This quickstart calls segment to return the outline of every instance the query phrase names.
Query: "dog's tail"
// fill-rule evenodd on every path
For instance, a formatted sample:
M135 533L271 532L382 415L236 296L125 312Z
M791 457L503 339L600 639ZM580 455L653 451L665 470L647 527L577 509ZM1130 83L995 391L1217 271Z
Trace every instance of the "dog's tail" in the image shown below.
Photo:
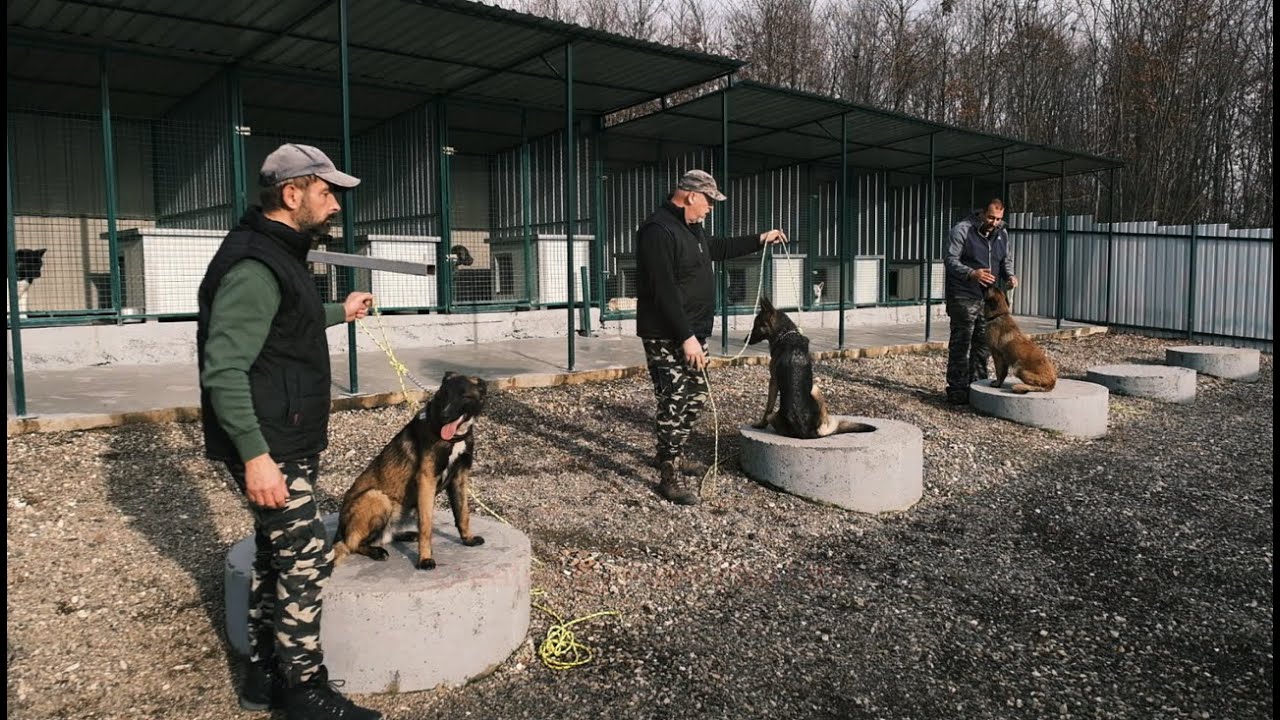
M1053 390L1054 384L1050 384L1046 386L1036 386L1023 383L1018 383L1011 386L1010 391L1018 394L1025 394L1031 392L1048 392Z
M334 553L334 564L336 565L344 560L350 553L350 551L344 541L338 540L340 541L335 542L333 547Z
M846 420L840 420L833 434L857 432L871 432L877 429L873 426L863 423Z

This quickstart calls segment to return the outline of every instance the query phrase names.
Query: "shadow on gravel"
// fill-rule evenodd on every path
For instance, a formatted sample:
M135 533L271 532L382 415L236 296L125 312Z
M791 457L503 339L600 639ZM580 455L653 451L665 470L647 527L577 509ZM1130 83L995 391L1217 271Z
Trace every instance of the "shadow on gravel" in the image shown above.
M181 463L202 453L199 423L178 424L187 440L176 446L157 432L155 426L148 424L129 425L111 431L111 450L104 453L107 499L125 515L135 518L129 525L145 536L158 551L181 567L194 580L199 598L193 603L173 608L176 613L200 604L220 643L227 672L227 682L235 686L237 656L225 639L224 559L227 549L219 538L211 507Z
M609 432L609 428L598 421L589 419L578 422L549 423L552 419L542 412L521 402L512 393L498 393L493 396L486 414L495 422L570 453L579 460L573 465L580 470L596 468L610 471L623 478L636 478L646 468L649 458L647 449L640 448L622 439L619 433ZM635 412L614 407L616 411L630 424L639 424ZM520 462L519 458L504 458L503 463ZM535 466L540 464L535 457L530 460ZM496 457L486 462L497 462Z

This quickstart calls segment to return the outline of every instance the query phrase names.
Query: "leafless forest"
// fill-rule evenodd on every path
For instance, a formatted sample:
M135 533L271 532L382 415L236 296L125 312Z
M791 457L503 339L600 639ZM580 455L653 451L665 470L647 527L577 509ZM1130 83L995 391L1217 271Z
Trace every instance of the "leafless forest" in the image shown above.
M1273 220L1273 2L1269 0L699 0L501 0L506 7L632 36L748 60L743 77L901 112L966 128L1118 158L1127 165L1116 177L1116 208L1108 208L1108 175L1067 178L1067 212L1094 213L1101 219L1156 220L1163 223L1228 222L1237 227L1271 227ZM1012 204L1043 211L1056 209L1057 181L1013 188Z

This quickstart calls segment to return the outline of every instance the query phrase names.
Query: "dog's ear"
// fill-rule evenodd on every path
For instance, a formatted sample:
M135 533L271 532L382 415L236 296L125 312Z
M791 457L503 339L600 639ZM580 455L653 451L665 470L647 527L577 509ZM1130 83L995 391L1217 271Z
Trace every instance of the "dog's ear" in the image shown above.
M446 371L442 381L448 382L451 378L458 376L458 373L454 371Z
M761 295L760 302L761 310L772 312L775 310L768 297Z

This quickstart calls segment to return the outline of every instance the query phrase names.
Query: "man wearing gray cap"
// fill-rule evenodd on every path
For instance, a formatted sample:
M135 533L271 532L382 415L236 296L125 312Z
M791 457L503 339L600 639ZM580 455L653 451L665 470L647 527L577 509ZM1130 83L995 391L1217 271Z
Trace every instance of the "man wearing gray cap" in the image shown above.
M326 327L364 317L373 298L370 293L352 292L343 303L322 304L305 257L340 206L335 193L358 186L359 179L338 171L323 151L308 145L284 144L267 157L260 171L261 207L251 207L212 257L199 291L197 338L203 429L207 457L224 462L253 512L256 544L249 603L250 660L240 694L240 707L249 710L285 709L288 720L377 720L382 714L353 704L329 684L320 643L321 589L331 572L334 556L314 498L320 454L326 447L330 402L330 364Z
M711 202L726 200L710 173L691 169L680 178L672 197L639 226L636 238L637 280L637 334L642 340L657 402L655 421L656 463L660 471L659 494L673 503L692 506L700 501L682 473L682 453L694 423L708 396L706 342L712 330L715 311L715 285L712 263L750 254L766 244L787 242L786 234L776 228L763 233L727 238L709 237L701 224L711 210Z

